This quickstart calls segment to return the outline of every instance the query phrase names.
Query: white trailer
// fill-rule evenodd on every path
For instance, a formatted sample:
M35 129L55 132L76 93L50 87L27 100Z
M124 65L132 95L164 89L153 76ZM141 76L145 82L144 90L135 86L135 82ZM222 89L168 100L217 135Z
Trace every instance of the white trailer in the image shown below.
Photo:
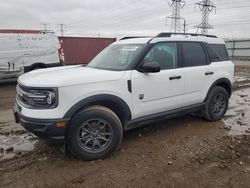
M17 77L25 72L31 71L36 69L49 67L58 66L63 64L63 53L60 47L60 43L57 37L54 32L37 32L39 33L29 34L21 33L23 34L13 33L0 33L0 79L10 78Z

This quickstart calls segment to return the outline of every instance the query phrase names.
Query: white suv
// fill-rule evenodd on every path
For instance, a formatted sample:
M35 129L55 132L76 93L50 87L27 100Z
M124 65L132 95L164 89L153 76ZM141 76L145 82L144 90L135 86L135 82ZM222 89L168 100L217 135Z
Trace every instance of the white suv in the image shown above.
M25 128L40 137L65 141L67 148L77 157L84 160L93 160L109 156L120 144L124 131L144 125L153 121L194 112L200 112L206 120L213 121L220 120L224 115L228 107L228 100L231 95L234 76L234 64L229 60L224 41L214 36L193 34L161 33L155 37L151 38L128 37L112 44L105 49L90 62L87 67L81 66L71 66L32 71L22 76L18 79L16 103L14 107L14 112L17 123L21 123Z

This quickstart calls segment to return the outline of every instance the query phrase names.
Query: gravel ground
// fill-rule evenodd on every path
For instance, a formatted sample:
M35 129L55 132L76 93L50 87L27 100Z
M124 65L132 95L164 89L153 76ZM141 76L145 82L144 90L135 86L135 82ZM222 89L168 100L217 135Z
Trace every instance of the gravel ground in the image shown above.
M246 88L237 90L231 98L230 107L224 119L220 121L212 123L204 120L198 116L188 116L177 118L164 122L156 123L146 127L126 132L120 149L113 154L109 159L88 162L76 160L72 155L61 152L61 147L55 147L47 146L43 141L28 133L19 125L16 125L13 121L12 112L11 108L13 104L15 96L15 84L0 85L0 145L11 146L15 146L13 150L9 154L0 156L0 187L107 187L186 187L250 187L250 135L248 137L250 124L249 117L250 113L250 89Z

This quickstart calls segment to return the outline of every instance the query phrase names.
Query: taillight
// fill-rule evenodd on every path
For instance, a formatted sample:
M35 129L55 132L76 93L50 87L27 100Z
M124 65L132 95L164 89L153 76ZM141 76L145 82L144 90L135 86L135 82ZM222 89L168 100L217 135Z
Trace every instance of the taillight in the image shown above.
M64 57L64 53L62 48L58 48L58 51L59 61L61 65L64 65L64 61L65 61Z

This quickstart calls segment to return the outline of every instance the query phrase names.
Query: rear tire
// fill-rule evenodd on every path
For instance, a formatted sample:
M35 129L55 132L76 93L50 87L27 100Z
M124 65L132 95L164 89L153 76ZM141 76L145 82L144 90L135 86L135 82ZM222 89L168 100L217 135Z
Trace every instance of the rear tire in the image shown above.
M116 114L111 110L105 107L101 106L93 106L85 109L76 114L71 121L66 133L66 140L67 146L73 155L82 160L93 160L102 159L108 157L113 152L117 149L121 142L123 134L123 129L120 121Z
M208 96L204 110L202 112L202 116L209 121L215 121L219 120L223 118L228 108L229 98L229 96L225 88L218 86L214 86L216 87L212 88L208 95Z

